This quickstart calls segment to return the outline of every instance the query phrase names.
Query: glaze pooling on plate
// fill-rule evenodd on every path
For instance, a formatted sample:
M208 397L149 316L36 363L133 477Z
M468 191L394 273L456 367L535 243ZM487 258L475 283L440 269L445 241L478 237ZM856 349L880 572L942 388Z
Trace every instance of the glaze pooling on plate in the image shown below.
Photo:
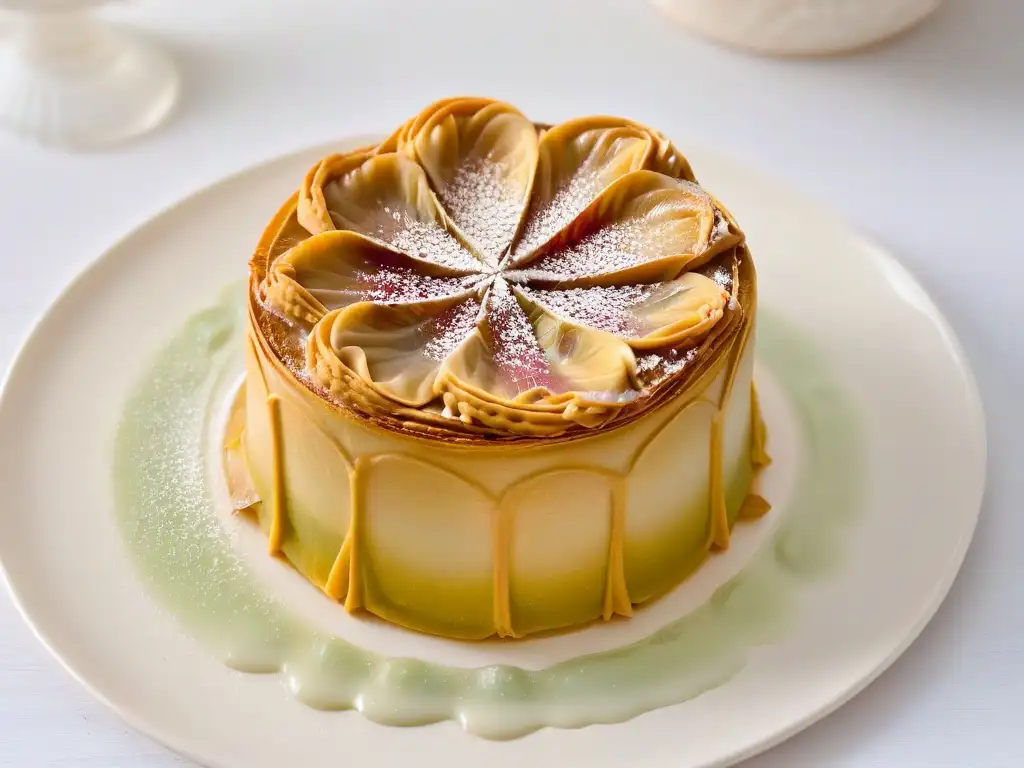
M577 658L535 672L503 664L468 670L428 663L412 658L388 658L313 628L260 588L235 549L215 510L217 478L210 477L205 453L221 449L209 443L210 425L241 370L236 348L246 333L234 290L224 304L196 315L157 354L126 405L116 438L114 477L117 518L127 546L147 586L189 631L232 667L249 672L280 672L288 689L302 702L320 709L355 709L378 723L412 726L450 719L469 731L488 738L509 738L546 726L571 727L622 721L655 708L682 702L727 681L743 667L749 649L784 632L800 585L823 575L835 564L842 532L852 522L863 487L857 415L827 369L827 356L771 314L763 325L761 349L793 400L805 440L813 447L799 471L797 489L780 527L747 569L719 589L708 603L639 642L615 650Z
M246 389L226 459L241 484L238 508L253 508L273 555L282 554L309 580L351 612L364 610L407 628L452 638L518 637L632 614L633 607L667 592L698 568L712 550L727 549L736 520L768 510L756 477L769 460L753 379L757 298L755 266L738 223L697 181L685 157L659 132L622 118L591 117L540 127L509 104L482 98L452 98L430 105L378 144L328 156L315 165L266 228L250 264Z

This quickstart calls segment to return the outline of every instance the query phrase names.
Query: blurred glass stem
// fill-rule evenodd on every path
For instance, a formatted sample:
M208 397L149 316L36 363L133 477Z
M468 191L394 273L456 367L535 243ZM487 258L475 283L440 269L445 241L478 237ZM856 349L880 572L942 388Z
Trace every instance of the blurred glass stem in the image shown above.
M16 0L0 0L7 33L0 37L0 125L48 144L77 148L97 147L114 144L152 130L167 116L177 99L179 78L173 64L158 48L124 29L108 24L95 12L96 0L45 0L29 4Z

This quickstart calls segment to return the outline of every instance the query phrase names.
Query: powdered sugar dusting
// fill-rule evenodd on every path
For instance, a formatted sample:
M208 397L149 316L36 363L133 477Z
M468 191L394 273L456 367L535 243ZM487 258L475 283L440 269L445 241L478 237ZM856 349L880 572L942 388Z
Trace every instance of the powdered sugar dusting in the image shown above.
M303 281L309 292L330 310L340 308L361 301L371 301L383 303L405 303L436 299L454 295L465 290L464 277L431 277L423 275L410 268L397 265L380 265L375 271L359 270L352 275L345 277L329 274L316 274Z
M679 251L678 236L672 237L666 225L659 226L644 218L631 218L601 227L582 238L579 242L546 255L528 266L532 269L569 279L618 272Z
M505 280L499 276L494 280L488 293L486 305L487 316L493 337L493 360L500 376L511 392L518 394L536 387L544 387L553 392L565 391L567 387L551 370L544 353L537 341L531 324L524 311Z
M463 245L436 221L424 221L413 218L406 212L400 212L386 206L373 236L385 243L408 254L430 262L455 269L470 271L478 269L481 265Z
M636 355L637 373L647 386L653 386L681 372L685 366L693 361L697 353L697 349L692 347L687 349L672 348Z
M463 290L463 282L461 278L441 278L424 276L411 269L396 267L367 275L367 289L366 300L388 303L420 301L441 298Z
M515 234L525 203L522 192L510 182L505 164L481 157L471 157L461 164L452 178L440 192L440 198L450 217L485 258L488 266L496 267Z
M516 248L516 255L527 254L543 244L573 221L594 199L602 186L600 174L586 166L582 166L576 174L560 187L550 201L539 209L531 210L524 229L522 237Z
M524 289L528 296L559 316L590 327L628 338L636 338L644 334L643 324L631 309L647 301L657 289L658 285L636 285L631 286L578 288L563 290Z
M479 315L481 304L476 300L471 298L446 310L425 326L423 331L426 342L423 347L424 356L437 362L443 362L469 335L475 327Z

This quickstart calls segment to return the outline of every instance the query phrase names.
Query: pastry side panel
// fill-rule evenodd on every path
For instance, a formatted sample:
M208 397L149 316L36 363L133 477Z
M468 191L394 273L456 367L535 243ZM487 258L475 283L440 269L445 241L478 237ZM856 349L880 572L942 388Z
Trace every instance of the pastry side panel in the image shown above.
M729 524L733 523L751 484L751 387L753 336L744 334L735 367L723 363L698 399L685 404L667 403L625 427L591 438L532 447L452 445L370 428L356 418L338 412L276 366L254 332L248 355L245 446L253 481L261 497L260 524L292 564L318 586L353 609L363 608L391 621L420 631L462 638L529 634L631 611L632 606L666 592L698 566L710 549L712 537L712 423L719 410L717 399L727 391L720 444L721 479Z

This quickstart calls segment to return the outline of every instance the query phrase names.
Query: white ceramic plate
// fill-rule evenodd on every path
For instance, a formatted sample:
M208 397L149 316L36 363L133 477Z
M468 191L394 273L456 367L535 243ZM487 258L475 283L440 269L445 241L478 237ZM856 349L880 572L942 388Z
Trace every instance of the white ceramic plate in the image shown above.
M893 259L830 215L771 181L713 153L688 153L701 182L726 202L748 234L758 268L762 309L788 321L829 352L829 364L859 413L865 481L857 522L844 533L842 565L801 593L796 620L775 642L752 650L743 669L725 684L684 703L649 712L624 723L571 730L545 729L515 741L495 742L468 735L451 722L416 728L393 728L372 723L354 712L317 712L298 703L274 675L246 675L223 666L142 589L112 516L112 438L126 397L160 345L193 313L216 302L224 287L240 281L259 231L312 162L332 148L319 147L251 169L194 195L151 221L114 247L74 282L38 324L9 374L0 401L0 482L0 558L15 599L40 637L74 675L138 729L209 766L333 766L343 762L388 768L407 764L412 753L422 765L512 767L528 763L603 766L707 766L728 764L779 742L842 704L890 665L924 628L950 587L974 531L984 484L985 448L981 407L972 376L951 330L921 288ZM377 649L469 666L498 660L530 667L634 639L704 600L760 547L777 521L771 516L741 532L734 548L636 620L490 651L423 638L347 620L298 580L259 556L259 543L239 535L237 543L265 588L292 603L297 613L357 642ZM776 462L769 478L778 517L784 516L794 465L807 450L790 426L788 391L765 366L759 366Z

